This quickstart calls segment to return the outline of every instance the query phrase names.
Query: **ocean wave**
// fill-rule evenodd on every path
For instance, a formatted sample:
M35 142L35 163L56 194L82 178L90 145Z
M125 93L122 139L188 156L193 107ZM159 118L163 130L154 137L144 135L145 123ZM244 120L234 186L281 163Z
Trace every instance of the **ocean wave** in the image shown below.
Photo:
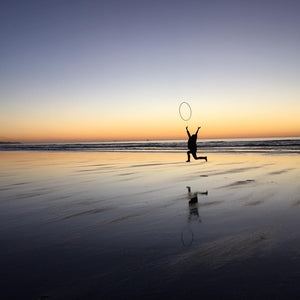
M0 144L0 151L67 151L100 152L114 152L118 151L141 152L184 152L187 148L187 142L183 140L176 140L174 141L155 141L111 142L87 143L15 143L4 143ZM294 139L279 139L245 140L199 140L197 144L198 146L198 150L204 152L283 152L300 153L300 139L296 138Z

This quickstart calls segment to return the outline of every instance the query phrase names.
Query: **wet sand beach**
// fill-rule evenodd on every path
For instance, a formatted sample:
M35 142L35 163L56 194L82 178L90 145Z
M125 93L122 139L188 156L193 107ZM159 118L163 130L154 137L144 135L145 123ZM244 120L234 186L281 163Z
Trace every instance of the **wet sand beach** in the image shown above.
M208 153L208 162L192 160L186 164L186 153L150 153L118 152L112 153L7 151L0 154L0 272L1 280L0 299L65 299L297 299L300 295L300 154L264 153ZM191 197L197 198L198 203L188 204ZM187 186L192 189L189 195Z

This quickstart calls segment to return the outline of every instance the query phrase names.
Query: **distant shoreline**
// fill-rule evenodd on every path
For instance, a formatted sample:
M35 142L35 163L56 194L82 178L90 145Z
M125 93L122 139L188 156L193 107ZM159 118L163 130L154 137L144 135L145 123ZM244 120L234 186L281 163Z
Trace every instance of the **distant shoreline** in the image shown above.
M20 142L16 142L4 141L0 141L0 144L23 144Z

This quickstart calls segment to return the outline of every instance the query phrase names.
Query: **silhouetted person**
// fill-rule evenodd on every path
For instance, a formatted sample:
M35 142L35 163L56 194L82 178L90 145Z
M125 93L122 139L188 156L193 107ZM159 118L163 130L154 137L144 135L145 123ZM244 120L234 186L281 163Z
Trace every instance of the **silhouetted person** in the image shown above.
M197 157L197 136L198 132L201 127L198 127L196 133L191 136L189 130L188 131L188 126L186 126L186 130L189 138L188 141L188 147L189 151L187 151L187 154L188 158L187 162L190 162L190 155L191 153L195 160L202 159L206 160L207 162L207 158L206 156L201 157Z

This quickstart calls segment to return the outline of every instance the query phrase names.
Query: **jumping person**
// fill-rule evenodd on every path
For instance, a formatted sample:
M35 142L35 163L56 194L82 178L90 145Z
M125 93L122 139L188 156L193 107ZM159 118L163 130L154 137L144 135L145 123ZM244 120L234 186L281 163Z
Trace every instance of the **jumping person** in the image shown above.
M185 162L190 162L190 155L191 153L195 160L202 159L204 159L207 163L207 159L206 155L205 157L203 156L197 157L197 136L198 132L201 127L198 127L196 133L191 136L189 130L188 131L188 126L186 126L186 130L189 138L188 141L188 147L189 151L187 151L188 160Z

